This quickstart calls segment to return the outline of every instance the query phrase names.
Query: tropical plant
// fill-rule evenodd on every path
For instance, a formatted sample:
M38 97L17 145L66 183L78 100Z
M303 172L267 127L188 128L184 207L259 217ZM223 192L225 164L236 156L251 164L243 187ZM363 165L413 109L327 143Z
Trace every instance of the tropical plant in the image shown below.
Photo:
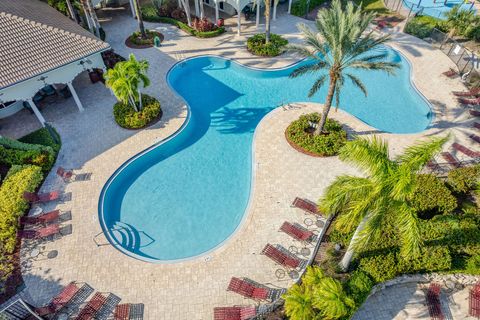
M461 5L456 5L450 10L445 13L445 16L447 20L447 24L449 25L450 29L450 36L457 35L455 34L461 35L465 35L467 30L474 22L475 18L474 11L464 9Z
M381 235L382 228L388 222L387 218L395 222L396 230L401 240L402 257L417 256L421 245L417 213L409 200L417 185L417 174L433 156L439 152L448 138L436 138L418 143L405 149L403 153L392 160L389 155L388 144L375 136L370 139L360 138L348 142L339 152L340 159L357 167L365 172L366 177L359 177L348 175L339 176L327 189L319 204L328 216L339 214L336 223L336 227L346 232L356 229L346 253L339 265L343 270L347 270L355 251Z
M347 78L367 96L367 89L360 79L355 75L347 71L347 69L381 70L391 74L399 67L399 63L381 61L387 57L387 52L377 53L372 53L373 49L386 42L390 38L386 35L375 39L372 32L362 35L374 17L374 12L362 13L361 8L355 8L351 1L343 8L340 0L333 0L330 9L320 10L316 21L316 33L304 24L298 26L304 37L305 45L289 45L289 50L302 56L310 58L309 62L297 68L290 74L291 78L327 70L328 74L322 73L314 83L309 92L309 97L314 96L329 78L329 86L326 101L324 105L320 122L316 129L315 134L319 135L323 129L334 98L335 95L337 108L339 104L340 92Z
M288 317L293 320L309 320L318 318L317 313L313 306L313 294L309 287L303 285L295 284L282 296L285 301L285 312Z
M256 10L261 10L261 3L263 2L265 9L264 16L265 14L265 38L264 43L267 44L270 42L271 30L271 10L272 0L254 0L253 3L254 9L256 6ZM276 10L276 5L278 4L278 0L273 0L274 2L275 9L273 10Z
M336 279L329 277L325 277L315 289L314 302L314 306L319 310L321 315L326 319L338 319L346 316L351 308L354 308L355 304L354 300L346 294L341 283Z
M104 76L106 82L106 86L111 89L118 100L125 104L130 104L136 112L142 111L142 96L140 88L149 86L150 81L146 74L149 66L148 62L145 60L138 61L133 54L130 54L128 61L118 62L113 69L109 69Z

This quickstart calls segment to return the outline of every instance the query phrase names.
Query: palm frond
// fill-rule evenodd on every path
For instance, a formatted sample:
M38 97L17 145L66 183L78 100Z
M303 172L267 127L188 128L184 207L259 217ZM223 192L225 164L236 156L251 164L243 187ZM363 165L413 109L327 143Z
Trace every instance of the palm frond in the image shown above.
M378 61L371 61L371 62L359 60L355 60L350 63L349 66L351 68L369 70L377 70L386 72L389 74L393 75L399 67L399 64L394 62Z
M323 61L317 61L319 62L305 64L295 69L291 72L289 76L290 78L294 78L305 75L305 74L314 73L324 69L326 65Z
M405 150L400 156L396 158L396 161L400 163L402 167L407 167L411 171L417 171L424 167L434 156L440 152L444 144L448 141L450 137L448 135L444 137L437 137L426 140L415 144L405 149Z
M412 257L418 256L422 244L419 227L417 213L411 208L406 205L404 205L396 211L398 218L397 218L400 236L402 241L402 248L401 252L404 257Z
M346 74L347 77L351 80L354 85L362 91L365 96L367 96L367 91L366 87L361 80L357 77L351 74Z
M311 97L316 94L317 91L322 87L325 82L327 78L327 76L325 75L323 75L315 81L313 85L310 89L308 95L308 97Z

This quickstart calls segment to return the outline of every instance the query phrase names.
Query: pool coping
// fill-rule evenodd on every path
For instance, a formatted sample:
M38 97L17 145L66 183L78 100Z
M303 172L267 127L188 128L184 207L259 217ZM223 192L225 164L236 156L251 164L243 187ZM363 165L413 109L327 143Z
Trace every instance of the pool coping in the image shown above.
M110 245L127 256L143 262L158 264L175 264L198 259L204 257L205 261L211 260L210 254L226 245L243 227L252 210L251 210L255 188L255 181L257 168L255 158L256 137L261 123L270 115L284 105L279 105L264 115L255 128L252 138L252 153L250 189L247 205L240 221L236 227L229 236L212 248L197 255L178 259L168 260L160 260L142 256L126 249L116 241L107 227L103 211L105 196L108 189L117 176L127 167L133 162L144 155L176 137L185 129L190 121L191 115L191 110L190 106L178 92L174 89L169 80L169 75L177 66L185 63L190 60L202 57L212 57L230 61L242 67L258 71L269 72L284 70L298 64L308 58L303 58L282 67L268 68L255 67L242 64L234 59L212 54L206 54L189 57L178 61L171 66L165 76L167 84L172 91L184 102L187 109L187 115L185 120L179 128L169 136L156 142L147 148L129 158L118 167L108 179L103 186L100 193L98 204L98 216L101 228ZM394 133L381 131L345 110L341 110L361 122L361 123L382 133L387 133L399 135L408 135L421 133L430 129L435 117L435 113L430 102L417 87L414 82L413 65L406 56L399 49L387 44L383 45L398 53L407 62L409 69L409 80L411 85L424 101L430 110L429 115L430 122L424 130L418 132L408 133ZM293 103L302 103L300 102L290 102Z

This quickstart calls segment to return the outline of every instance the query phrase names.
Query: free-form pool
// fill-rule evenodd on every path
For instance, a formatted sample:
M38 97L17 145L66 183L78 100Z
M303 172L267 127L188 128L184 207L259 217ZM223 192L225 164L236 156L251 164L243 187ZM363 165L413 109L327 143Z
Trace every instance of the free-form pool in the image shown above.
M476 9L474 6L472 1L454 0L402 0L402 5L408 10L410 10L414 13L431 16L439 19L446 20L446 14L456 6L460 6L461 10L472 11L476 14Z
M264 116L279 105L291 102L312 101L323 102L326 94L325 87L312 99L306 98L315 76L292 79L287 77L297 65L288 68L271 71L251 69L226 59L210 56L202 56L177 63L167 75L168 84L189 104L189 117L183 127L171 138L144 151L121 166L105 185L99 203L99 215L103 230L112 244L130 256L153 262L177 261L203 254L218 246L231 236L242 221L249 201L252 178L252 145L254 130ZM402 67L394 77L381 72L355 72L365 83L370 95L366 99L358 89L346 82L342 95L341 108L372 126L384 131L399 133L410 133L422 131L429 125L431 116L428 104L410 83L410 68L408 62L394 50L386 47L381 49L388 52L388 60L400 62Z

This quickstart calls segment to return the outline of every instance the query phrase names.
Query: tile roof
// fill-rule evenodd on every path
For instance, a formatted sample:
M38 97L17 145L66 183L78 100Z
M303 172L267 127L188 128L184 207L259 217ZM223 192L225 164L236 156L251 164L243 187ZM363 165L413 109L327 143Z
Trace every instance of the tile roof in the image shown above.
M110 46L96 37L68 18L45 3L38 0L0 0L0 89L11 85L85 57L94 53L108 49Z

